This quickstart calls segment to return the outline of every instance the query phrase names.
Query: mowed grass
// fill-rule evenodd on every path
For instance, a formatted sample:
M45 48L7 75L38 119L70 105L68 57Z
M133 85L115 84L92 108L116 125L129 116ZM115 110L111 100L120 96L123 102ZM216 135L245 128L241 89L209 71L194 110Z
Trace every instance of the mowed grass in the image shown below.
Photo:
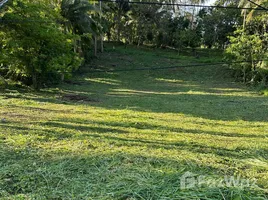
M0 122L0 199L72 199L125 200L144 199L148 200L211 199L219 200L268 199L268 98L250 90L241 84L233 81L230 70L220 65L209 65L190 67L181 67L162 70L150 70L91 73L92 68L104 70L116 70L142 68L181 66L191 64L218 62L222 56L219 52L201 52L199 60L188 55L178 55L173 51L116 47L115 49L109 48L90 66L83 68L72 81L53 88L44 89L40 92L31 92L24 89L8 89L0 95L0 119L6 118ZM202 176L209 180L220 180L223 184L207 183L187 189L181 188L182 177L187 171L196 174L196 178ZM249 187L225 184L224 177L232 177L250 181ZM85 101L65 99L70 94L85 97Z

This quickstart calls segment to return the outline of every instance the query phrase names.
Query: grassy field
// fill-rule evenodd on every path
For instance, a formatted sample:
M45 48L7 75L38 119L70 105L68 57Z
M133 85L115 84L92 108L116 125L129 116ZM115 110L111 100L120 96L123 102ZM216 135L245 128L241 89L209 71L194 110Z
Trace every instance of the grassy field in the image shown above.
M234 81L229 70L221 65L209 65L209 63L220 61L222 56L217 52L204 52L199 59L184 55L179 55L170 51L116 47L115 49L109 48L90 66L83 68L73 80L54 88L48 88L38 92L32 92L28 90L11 88L0 94L0 172L0 199L52 199L56 200L65 199L132 200L136 199L145 200L213 199L217 200L268 199L268 97L259 94ZM151 70L104 72L90 72L92 68L104 70L113 70L178 66L207 62L208 66L182 67L160 70ZM196 175L190 179L185 179L189 188L183 188L183 177L187 171ZM240 178L239 184L227 184L232 176L236 181ZM199 180L199 184L189 187L190 180ZM245 181L249 181L247 186ZM204 183L200 184L201 179Z

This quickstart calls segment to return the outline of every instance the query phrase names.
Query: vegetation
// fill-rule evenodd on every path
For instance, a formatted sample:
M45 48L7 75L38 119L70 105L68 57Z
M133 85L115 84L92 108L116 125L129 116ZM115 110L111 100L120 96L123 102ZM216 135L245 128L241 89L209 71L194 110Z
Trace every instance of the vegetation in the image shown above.
M214 8L197 9L193 7L179 7L174 5L142 4L131 4L125 0L105 3L101 9L93 4L97 3L86 0L73 0L51 1L39 0L35 1L27 0L14 0L1 4L0 15L1 57L0 74L7 79L12 79L32 86L36 89L68 79L80 66L90 64L92 57L93 42L96 56L98 38L103 38L109 41L123 42L124 44L149 45L154 47L171 48L181 53L188 48L192 48L193 56L198 57L195 50L202 47L207 48L226 49L227 60L236 65L230 65L236 72L237 78L249 83L259 83L263 86L267 85L267 57L267 15L265 11L255 10L256 5L246 1L217 1L214 5L229 7L252 7L252 10L245 10ZM267 6L267 2L261 0L257 2L263 7ZM202 1L189 1L189 3L205 3ZM246 61L241 64L237 61ZM161 0L159 4L165 2Z
M179 3L175 0L169 1L158 0L156 4L140 4L124 0L118 0L114 2L101 2L86 0L0 0L0 199L9 200L50 199L151 200L163 199L168 200L192 199L201 200L263 200L268 199L268 97L268 29L267 0L250 1L240 0L219 0L215 2L216 8L169 5L164 3ZM187 0L187 4L204 4L204 0ZM258 86L262 91L251 90L247 85ZM234 83L235 78L247 84ZM236 9L229 7L241 7Z
M45 4L29 3L20 3L20 1L18 6L15 2L9 8L3 19L9 23L3 23L1 35L3 48L1 58L3 66L8 66L7 72L9 77L10 77L27 82L30 76L35 89L39 88L39 84L45 83L57 78L60 79L61 73L63 74L70 73L78 68L81 62L77 55L72 50L74 37L70 34L63 33L59 24L55 23L56 20L61 20L62 18ZM17 23L18 20L22 23Z
M97 30L93 25L95 24L86 12L93 8L89 4L84 1L65 1L60 5L53 3L49 4L45 1L26 1L15 0L10 2L3 12L0 35L1 37L1 71L6 77L15 80L21 81L26 84L33 85L35 89L39 89L43 84L56 83L69 76L81 66L83 59L88 59L87 51L90 43L91 33Z
M268 36L267 29L268 15L266 14L257 17L252 20L247 24L245 28L241 28L235 31L235 35L230 38L231 45L227 49L227 53L229 53L231 60L241 61L242 63L236 64L231 65L237 72L237 78L242 77L244 82L261 83L264 87L268 82ZM248 61L244 63L243 61Z
M0 123L0 164L0 195L2 199L205 199L251 199L267 199L268 162L267 164L268 146L267 136L268 122L267 107L268 99L232 81L229 69L220 65L198 67L179 67L175 69L94 73L87 68L81 68L83 76L77 76L72 82L63 84L56 88L44 89L37 93L28 92L24 90L18 91L11 88L0 96L0 118L6 118L6 123ZM115 50L110 48L95 63L97 68L108 70L132 69L142 66L146 68L181 65L196 63L196 59L191 58L191 54L178 56L176 52L145 49L125 48L115 46ZM210 177L222 179L226 176L241 175L241 178L250 179L256 178L259 188L227 187L214 186L180 190L180 177L187 171ZM211 58L202 58L198 61L205 63L217 61L222 56L213 50Z

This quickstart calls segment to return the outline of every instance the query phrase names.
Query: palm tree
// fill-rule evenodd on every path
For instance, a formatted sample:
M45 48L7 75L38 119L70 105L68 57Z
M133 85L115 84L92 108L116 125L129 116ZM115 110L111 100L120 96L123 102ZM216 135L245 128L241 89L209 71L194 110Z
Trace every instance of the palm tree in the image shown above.
M209 0L190 0L190 3L195 4L203 4ZM192 25L191 25L193 30L194 27L194 22L195 12L196 10L195 9L197 8L193 7L192 16Z
M90 16L90 12L95 12L96 10L93 5L92 5L86 0L63 0L61 6L61 15L68 19L72 26L73 32L80 35L86 33L90 33L96 31L95 27L94 26L96 25L96 21Z
M246 22L250 21L252 18L255 13L256 15L255 9L253 8L259 7L256 5L261 5L265 3L266 2L267 4L267 0L256 0L255 5L248 0L240 0L238 6L244 8L252 8L252 10L248 13L247 14L247 9L243 9L242 12L243 17L244 15L243 24L244 29L245 27Z
M94 5L90 4L88 0L63 0L61 6L61 12L64 17L70 21L66 23L66 28L70 31L81 36L81 42L77 40L77 44L75 46L75 50L78 51L82 51L83 55L86 60L89 56L88 53L89 51L90 41L87 34L91 34L95 36L95 41L96 41L96 37L100 34L102 28L99 22L95 19L94 18L93 14L97 13L99 11L98 10ZM96 42L95 43L95 48L96 50ZM95 55L96 55L96 51L95 50Z
M117 41L120 42L120 37L121 33L122 25L121 21L123 16L129 11L130 11L130 6L128 2L128 0L118 0L117 3L117 8L116 6L117 11L117 15L116 19L117 23Z

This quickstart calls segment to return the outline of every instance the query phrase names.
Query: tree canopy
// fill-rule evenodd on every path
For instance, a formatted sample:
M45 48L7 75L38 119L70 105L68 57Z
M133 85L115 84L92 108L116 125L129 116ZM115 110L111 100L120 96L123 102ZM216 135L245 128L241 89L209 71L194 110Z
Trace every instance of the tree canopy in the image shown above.
M267 82L266 62L256 60L265 60L267 56L267 13L260 10L255 10L257 4L267 8L267 2L263 0L256 1L256 5L244 0L218 1L214 4L228 8L206 8L158 4L134 4L126 0L119 0L115 2L107 2L102 4L102 9L98 8L98 2L93 2L86 0L38 0L34 1L28 0L15 0L7 2L2 0L0 11L0 34L1 38L0 72L4 77L20 81L38 88L44 84L58 82L69 76L82 65L89 63L92 58L91 51L98 38L103 38L108 41L115 41L126 44L145 45L156 47L170 47L180 52L190 47L193 51L197 48L213 48L226 49L228 59L232 61L250 61L238 66L233 66L236 70L241 68L241 75L244 81L260 82ZM236 9L227 9L231 7L239 7L252 8L252 10ZM188 3L202 4L204 1L188 1ZM170 3L177 3L177 1L170 1ZM159 4L165 2L160 0Z

